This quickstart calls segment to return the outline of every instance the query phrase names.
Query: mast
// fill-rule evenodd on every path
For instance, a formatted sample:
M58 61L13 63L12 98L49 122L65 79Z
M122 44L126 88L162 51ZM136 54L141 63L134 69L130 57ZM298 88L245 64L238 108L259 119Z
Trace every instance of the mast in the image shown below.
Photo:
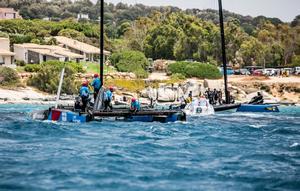
M218 0L219 4L219 10L220 28L221 38L222 52L223 70L224 76L225 92L225 96L226 104L229 104L230 100L229 99L228 85L227 74L227 62L226 55L225 38L224 26L223 15L222 0Z
M103 81L103 77L104 73L103 75L104 63L104 0L101 0L100 5L100 75L101 85L105 84L104 83Z

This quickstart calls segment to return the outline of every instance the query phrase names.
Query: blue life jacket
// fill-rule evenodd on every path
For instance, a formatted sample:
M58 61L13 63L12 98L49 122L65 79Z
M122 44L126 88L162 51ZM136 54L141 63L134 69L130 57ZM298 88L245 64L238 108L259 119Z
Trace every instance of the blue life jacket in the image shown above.
M109 90L107 90L104 94L104 100L107 101L111 101L113 96L113 93Z
M84 86L82 86L80 90L80 96L85 98L89 97L89 92L90 94L88 87Z
M94 88L94 89L98 89L98 91L101 87L101 81L98 77L96 78L95 78L91 84L91 86L95 87Z
M135 101L131 103L131 109L136 110L140 110L140 103L137 101Z

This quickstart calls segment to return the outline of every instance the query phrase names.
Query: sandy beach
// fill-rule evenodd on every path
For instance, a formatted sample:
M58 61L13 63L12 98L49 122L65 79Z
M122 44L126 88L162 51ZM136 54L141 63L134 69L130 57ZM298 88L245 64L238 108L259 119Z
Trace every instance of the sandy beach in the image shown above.
M35 89L30 87L25 87L27 88L10 89L6 89L0 88L0 104L43 104L47 105L50 104L55 104L56 95L53 95L41 92ZM73 103L73 100L61 100L60 103L66 104Z

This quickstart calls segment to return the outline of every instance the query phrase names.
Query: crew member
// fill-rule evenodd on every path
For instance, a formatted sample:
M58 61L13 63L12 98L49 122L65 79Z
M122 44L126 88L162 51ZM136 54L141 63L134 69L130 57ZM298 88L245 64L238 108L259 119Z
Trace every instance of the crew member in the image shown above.
M114 91L113 87L111 87L105 92L104 93L104 110L107 111L108 107L109 107L112 112L113 107L112 109L112 105L111 101L113 100L113 89Z
M135 99L137 98L132 98L131 100L131 104L130 109L131 111L136 112L140 110L140 103Z
M249 103L250 104L263 104L264 100L262 95L259 91L257 94L257 96L253 97Z
M101 81L98 74L94 74L94 79L91 84L92 87L93 85L94 91L94 102L96 99L98 94L100 89L101 89Z
M221 106L223 103L222 96L222 92L221 88L218 92L218 101Z
M87 104L89 100L89 96L90 92L88 88L88 82L86 81L82 83L82 87L80 89L80 95L82 103L82 108L80 109L84 112L87 106Z
M210 104L213 104L213 99L212 92L209 87L208 90L205 92L206 96L207 100L208 99Z
M185 101L187 104L192 102L193 100L192 91L190 91L188 95L188 96Z
M215 88L212 94L213 98L213 105L216 105L219 98L218 97L218 93L216 89Z

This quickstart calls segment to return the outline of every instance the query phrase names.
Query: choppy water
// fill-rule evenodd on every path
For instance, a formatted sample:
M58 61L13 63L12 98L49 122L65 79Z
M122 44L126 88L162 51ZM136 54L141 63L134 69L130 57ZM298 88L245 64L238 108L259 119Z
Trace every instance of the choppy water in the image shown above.
M155 123L132 123L104 121L100 123L94 122L82 125L32 121L26 115L31 111L39 106L1 105L0 110L0 190L149 190L300 190L300 108L294 107L281 108L282 112L276 115L266 114L241 114L228 112L205 118L198 118L186 123L171 123L167 124Z

